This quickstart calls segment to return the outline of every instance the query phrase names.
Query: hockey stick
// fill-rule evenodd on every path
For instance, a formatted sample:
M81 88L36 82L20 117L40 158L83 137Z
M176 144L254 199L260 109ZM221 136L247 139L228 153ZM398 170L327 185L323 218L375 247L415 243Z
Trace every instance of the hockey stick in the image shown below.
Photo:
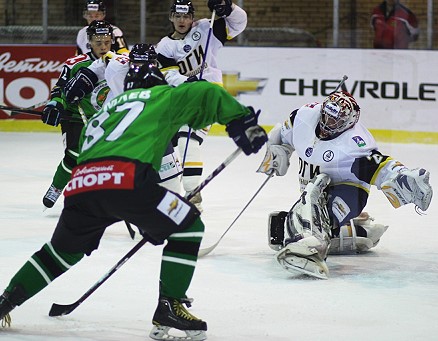
M0 105L0 110L10 111L14 114L26 113L27 114L42 116L42 112L30 109L24 108L13 107Z
M3 110L10 111L14 114L26 113L29 114L37 115L41 115L41 112L33 110L33 109L38 108L45 105L50 101L48 100L41 102L34 105L26 108L20 107L14 107L10 106L0 105L0 110Z
M121 259L102 277L84 294L75 302L71 304L66 305L62 305L54 303L51 308L48 315L53 317L66 315L70 313L74 310L81 304L94 292L125 263L144 245L147 243L147 239L143 238ZM190 199L200 191L215 177L230 163L243 151L239 148L235 151L223 162L192 192L188 195L187 199Z
M201 65L201 68L199 76L199 80L203 79L202 78L205 65L206 61L206 57L209 45L214 22L215 18L215 10L213 10L208 34L207 39L206 46ZM189 142L192 130L189 126L188 133L185 148L182 163L183 172L184 171L185 165L185 161L186 159ZM183 176L182 174L181 181Z
M209 247L202 249L200 249L198 253L198 257L202 257L207 255L213 251L215 249L226 234L231 228L247 208L259 193L269 180L273 177L274 173L275 172L271 172L268 176L268 177L262 184L253 196L244 207L229 226L215 244L214 244Z
M342 79L333 92L337 92L342 86L344 83L348 78L347 74L346 76L345 74Z
M78 104L78 109L82 120L85 126L88 122L88 120L84 111L79 103ZM135 232L136 233L129 222L125 221L124 221L126 226L128 230L128 232L132 240L134 240L135 236Z

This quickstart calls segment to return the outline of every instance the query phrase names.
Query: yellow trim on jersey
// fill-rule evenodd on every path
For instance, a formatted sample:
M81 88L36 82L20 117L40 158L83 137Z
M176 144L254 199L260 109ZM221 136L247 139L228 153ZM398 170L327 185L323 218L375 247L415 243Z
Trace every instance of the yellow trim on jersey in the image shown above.
M384 168L390 161L395 160L391 157L388 157L384 162L380 163L372 178L371 179L370 184L374 185L377 177L383 167Z
M162 68L159 70L164 74L166 72L173 70L178 70L179 72L179 67L177 66L168 66L170 67Z
M187 162L187 160L184 164L184 165L186 168L189 167L201 167L203 166L203 162Z

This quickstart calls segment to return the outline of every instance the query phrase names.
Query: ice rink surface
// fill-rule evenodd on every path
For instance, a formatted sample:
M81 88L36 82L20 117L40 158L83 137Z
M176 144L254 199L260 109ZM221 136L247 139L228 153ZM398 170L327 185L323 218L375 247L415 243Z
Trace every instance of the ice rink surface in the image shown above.
M208 341L369 340L438 340L438 203L433 199L426 216L417 216L412 205L394 209L380 191L373 187L366 210L380 223L389 225L378 246L365 255L329 256L330 279L322 280L292 276L277 264L267 243L267 216L274 210L288 210L299 195L297 180L297 159L294 154L287 176L272 178L258 196L211 254L199 259L193 282L188 294L195 299L191 312L208 322ZM77 309L69 315L53 319L47 315L52 303L69 304L77 300L133 246L123 222L109 228L101 241L100 248L23 305L12 311L12 328L0 330L0 341L49 341L54 340L91 341L147 340L158 295L158 278L162 247L147 244ZM61 136L55 133L2 133L0 137L0 229L0 290L4 288L21 265L50 238L62 207L62 199L50 210L43 212L41 200L50 183L63 151ZM259 154L248 157L242 154L203 190L204 204L203 222L207 225L202 249L215 243L267 177L255 172L264 154L264 148ZM414 144L380 144L381 151L398 159L410 168L423 167L430 171L432 186L438 182L438 146ZM204 142L205 177L237 148L229 138L209 136Z

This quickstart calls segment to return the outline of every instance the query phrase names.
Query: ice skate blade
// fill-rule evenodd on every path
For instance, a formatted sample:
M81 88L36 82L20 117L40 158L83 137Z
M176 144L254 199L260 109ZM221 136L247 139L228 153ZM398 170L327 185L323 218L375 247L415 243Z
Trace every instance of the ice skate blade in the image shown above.
M161 340L184 341L202 341L207 339L205 331L201 330L179 330L171 327L165 326L154 326L150 333L149 337L155 340ZM172 334L169 333L170 330L172 330Z
M290 254L288 254L281 257L277 258L277 260L282 267L287 271L295 275L299 274L303 274L321 279L328 279L329 271L325 261L321 261L313 257L305 258Z

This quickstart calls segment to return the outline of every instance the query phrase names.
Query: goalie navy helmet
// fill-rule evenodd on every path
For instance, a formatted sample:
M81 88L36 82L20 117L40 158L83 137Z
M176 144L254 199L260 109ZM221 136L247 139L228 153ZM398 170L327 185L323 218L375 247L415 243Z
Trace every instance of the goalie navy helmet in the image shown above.
M135 64L131 65L127 74L124 81L124 91L128 90L140 88L149 88L160 85L164 85L168 84L164 76L161 72L158 67L152 64L146 63L145 64L139 65Z
M103 2L98 0L87 0L84 7L84 11L100 11L105 13L106 12L106 8Z
M92 36L109 36L113 38L113 29L112 25L108 22L103 20L95 20L90 23L90 24L87 29L87 34L88 40L90 40Z
M174 0L174 2L172 6L171 7L171 13L191 14L194 15L195 11L192 1L188 0Z
M142 64L147 63L157 65L157 54L153 45L151 44L135 44L130 51L129 56L129 58L131 63Z
M345 91L331 93L323 102L321 108L321 115L319 123L320 131L320 137L324 138L339 134L353 127L358 122L360 115L360 108L353 96Z

